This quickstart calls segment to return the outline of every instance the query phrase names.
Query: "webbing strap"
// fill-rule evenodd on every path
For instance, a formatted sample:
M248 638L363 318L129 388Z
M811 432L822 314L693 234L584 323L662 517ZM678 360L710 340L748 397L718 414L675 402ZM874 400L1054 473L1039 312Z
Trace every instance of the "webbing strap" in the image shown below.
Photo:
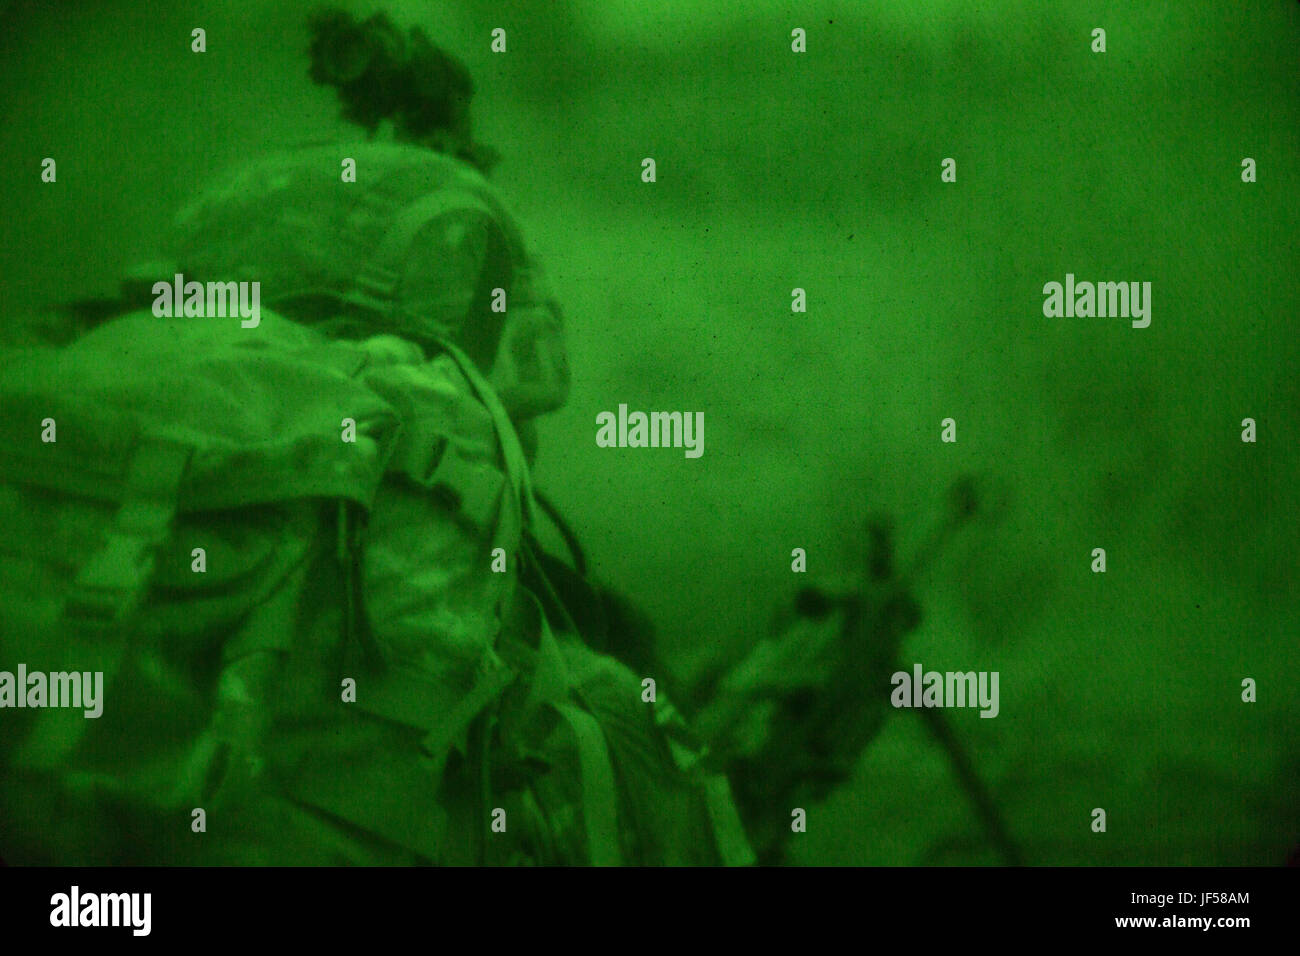
M490 386L463 352L451 343L440 341L440 345L456 364L491 415L505 462L506 482L511 493L503 496L492 538L493 547L521 537L525 515L531 515L531 491L526 460L512 424ZM465 695L443 723L429 729L423 743L425 751L441 759L452 740L462 747L465 732L473 718L494 700L515 675L504 668L482 675L473 689ZM394 693L372 688L370 700L379 702L367 709L386 717L408 723L418 721L419 696L401 693L399 682ZM368 652L373 660L379 656L373 646L366 648L360 639L367 637L363 616L352 632L344 632L341 668L357 666L359 656ZM360 547L354 539L348 538L352 546L339 543L346 576L351 560L345 553ZM503 588L499 611L504 618L513 594L513 587ZM345 621L354 619L363 597L358 593ZM513 583L514 575L506 577Z
M616 792L612 765L602 730L593 716L572 704L552 703L553 707L565 720L573 731L577 740L582 790L582 809L590 864L597 866L618 866L622 864L616 809Z
M421 741L421 748L425 754L432 758L441 773L441 768L453 748L465 751L467 747L467 733L473 721L493 703L507 686L514 681L517 675L506 666L489 668L479 675L470 691L462 696L441 721L434 725Z
M458 510L479 528L487 529L501 509L509 482L507 476L483 462L466 457L461 445L452 439L441 443L442 451L432 472L426 480L429 487L442 487L453 492Z
M617 792L613 767L603 730L593 716L574 702L563 656L547 621L543 608L537 603L540 630L537 664L529 697L530 706L549 705L564 719L574 734L578 751L582 796L582 812L590 863L600 866L616 866L622 863L617 817Z
M501 446L507 475L518 512L519 529L531 525L536 508L533 498L530 475L526 457L513 424L495 391L471 360L459 347L444 339L438 339L437 344L452 358L490 414ZM499 525L493 541L494 547L506 536Z
M119 620L133 608L141 597L152 573L154 562L154 549L166 539L177 511L179 487L193 452L192 446L155 436L145 436L134 452L124 477L120 507L108 531L103 545L80 570L68 595L65 614L94 623L108 623Z
M710 774L702 778L704 797L717 849L723 866L751 866L757 861L747 838L726 777L720 774Z

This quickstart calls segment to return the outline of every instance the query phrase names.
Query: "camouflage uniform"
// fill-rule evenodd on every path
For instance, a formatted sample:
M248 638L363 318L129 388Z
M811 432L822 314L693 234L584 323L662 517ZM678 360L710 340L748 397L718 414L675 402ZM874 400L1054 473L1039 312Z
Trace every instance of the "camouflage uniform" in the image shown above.
M236 687L229 711L265 725L245 780L232 771L218 801L227 823L203 862L251 863L712 862L748 860L725 789L713 781L706 797L686 780L640 694L640 678L565 634L551 635L538 600L516 577L532 506L520 437L532 417L562 406L569 388L560 314L536 262L526 252L515 224L483 177L455 159L413 146L371 144L305 150L254 163L221 182L180 214L166 254L188 281L260 281L263 304L367 354L363 383L399 412L402 428L365 528L358 593L364 601L364 635L340 649L338 608L297 609L294 629L271 646L247 648L247 682ZM594 748L609 751L618 769L619 819L592 812ZM498 807L507 812L509 837L489 835L487 814ZM339 703L339 675L357 679L356 703ZM338 180L342 156L356 159L357 183ZM307 573L331 581L330 555L321 554ZM494 548L505 550L510 574L490 571ZM492 311L495 290L505 290L508 310ZM468 364L441 348L448 340L464 351ZM717 845L700 835L721 827Z

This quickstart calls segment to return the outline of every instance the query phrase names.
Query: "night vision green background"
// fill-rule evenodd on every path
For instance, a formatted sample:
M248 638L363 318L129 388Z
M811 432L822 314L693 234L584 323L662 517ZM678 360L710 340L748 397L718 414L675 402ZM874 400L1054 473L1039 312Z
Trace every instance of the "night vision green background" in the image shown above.
M928 669L1000 671L1000 716L948 711L1031 864L1277 864L1300 839L1296 592L1300 131L1300 4L1285 1L997 2L686 3L670 0L343 4L423 26L472 68L480 137L506 154L495 176L549 270L567 312L574 386L568 407L542 422L537 480L571 516L600 575L638 600L655 618L673 675L656 675L665 694L706 665L738 656L801 581L789 572L792 547L808 549L809 578L850 573L867 508L894 513L904 555L925 531L954 477L976 471L1001 500L1003 517L974 526L927 574L918 595L926 617L903 654ZM121 267L149 255L166 217L212 174L261 151L356 134L337 120L333 92L308 83L304 5L275 2L0 3L0 153L4 168L0 293L11 317L79 296L112 293ZM818 808L792 848L800 863L996 863L945 762L914 713L894 715L849 784ZM1085 281L1152 281L1151 327L1134 330L1126 319L1044 319L1042 285L1070 273ZM595 447L595 415L622 403L639 410L704 411L704 453ZM489 32L508 30L508 54L489 53ZM57 158L58 184L38 181L44 156ZM808 54L789 52L794 26L808 30ZM205 27L209 52L191 54L189 31ZM939 442L941 419L956 418L958 444ZM1107 549L1108 573L1089 573L1093 547ZM790 313L792 288L807 289L808 314ZM1258 704L1240 702L1242 677L1258 681ZM1258 421L1258 444L1239 441L1244 417ZM1258 183L1240 182L1242 157L1258 162ZM1108 811L1108 833L1090 832L1092 808ZM1091 53L1091 29L1106 28L1108 53ZM957 183L940 183L942 158L957 159ZM639 180L645 156L658 162L658 183Z

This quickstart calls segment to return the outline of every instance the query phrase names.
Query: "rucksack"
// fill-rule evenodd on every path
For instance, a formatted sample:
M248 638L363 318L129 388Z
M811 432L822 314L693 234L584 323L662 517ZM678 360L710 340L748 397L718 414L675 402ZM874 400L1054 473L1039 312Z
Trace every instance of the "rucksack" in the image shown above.
M238 654L241 642L272 641L265 604L299 568L327 521L326 513L366 507L383 472L382 457L399 427L392 410L351 378L365 359L359 352L331 347L281 319L237 336L221 325L137 315L119 319L64 349L33 348L8 356L0 387L3 405L0 499L0 594L5 610L0 638L0 671L102 676L101 716L62 706L22 707L33 687L16 688L19 700L1 698L4 841L58 862L111 862L122 855L110 805L163 814L185 802L197 805L206 782L189 786L179 775L195 741L211 724L224 656ZM349 445L320 426L339 409L372 423L370 445Z
M444 355L468 387L443 389L447 414L418 416L409 406L401 375L374 368L374 353L351 343L333 342L264 310L259 327L137 314L119 318L63 349L33 348L10 354L0 377L0 601L0 854L12 863L321 863L309 848L263 851L256 825L290 812L366 847L398 847L404 856L358 850L347 861L492 862L488 825L509 787L545 822L577 799L575 848L535 862L746 862L746 849L721 781L694 779L674 756L653 715L627 707L626 672L584 647L553 597L503 583L500 615L527 627L533 636L504 657L495 649L437 689L375 639L367 614L361 560L369 513L386 480L401 480L482 537L482 574L498 548L526 564L519 576L545 592L545 574L524 543L532 507L527 466L508 420L468 358L446 342ZM562 779L563 755L532 780L509 781L503 773L528 755L542 764L557 733L570 742L571 773ZM466 434L470 416L488 416L501 444L489 453ZM544 711L556 726L539 734Z

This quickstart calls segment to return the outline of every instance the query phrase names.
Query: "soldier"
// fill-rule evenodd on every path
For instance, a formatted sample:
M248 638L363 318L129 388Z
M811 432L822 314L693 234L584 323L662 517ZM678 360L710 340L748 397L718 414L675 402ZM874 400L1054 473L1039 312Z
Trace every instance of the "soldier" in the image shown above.
M395 142L359 144L344 151L359 172L357 184L340 183L338 148L302 150L247 166L180 214L170 253L187 276L261 280L268 306L332 339L354 340L373 357L366 383L402 410L403 428L416 438L397 447L412 458L380 486L366 525L358 589L366 610L368 660L358 660L357 700L341 710L332 697L334 648L297 644L277 666L297 684L320 691L279 709L263 734L266 768L281 788L253 801L243 812L255 836L238 851L272 863L283 852L367 862L747 862L747 850L717 780L697 786L678 765L633 673L582 645L529 532L536 511L527 470L537 447L532 419L564 404L569 383L560 312L513 219L483 175L494 155L473 140L469 104L473 89L466 69L413 29L405 39L383 15L359 24L343 14L327 14L313 21L312 78L337 87L347 117L369 128L391 121ZM727 832L711 840L716 816ZM449 355L450 341L468 360Z
M115 501L107 530L81 537L108 541L109 554L85 558L64 607L102 610L127 632L108 693L133 705L112 729L32 734L8 761L16 769L1 797L17 835L28 801L11 799L20 779L65 806L67 819L108 818L91 853L83 830L7 855L20 862L121 862L225 864L752 863L723 778L703 773L684 729L625 666L589 647L612 636L588 633L600 596L540 550L531 532L539 513L530 479L535 417L564 405L569 382L560 312L512 217L482 174L494 158L472 138L469 73L416 29L403 36L382 14L362 23L333 12L313 20L312 77L337 88L346 116L373 133L389 125L393 140L301 149L253 161L212 185L178 215L160 258L123 289L140 304L152 281L259 282L264 314L254 330L227 319L132 316L111 320L72 345L57 367L95 366L107 354L125 370L97 381L103 391L139 373L138 392L112 398L168 419L140 489L154 507ZM220 580L185 573L183 558L200 539L221 556ZM202 811L204 837L176 836L175 816ZM6 401L38 379L17 369L4 384ZM172 463L170 452L198 431L208 440ZM28 640L16 614L0 645ZM145 543L139 513L155 523ZM130 625L136 606L151 625ZM202 466L223 478L205 485ZM159 572L141 554L155 548Z

